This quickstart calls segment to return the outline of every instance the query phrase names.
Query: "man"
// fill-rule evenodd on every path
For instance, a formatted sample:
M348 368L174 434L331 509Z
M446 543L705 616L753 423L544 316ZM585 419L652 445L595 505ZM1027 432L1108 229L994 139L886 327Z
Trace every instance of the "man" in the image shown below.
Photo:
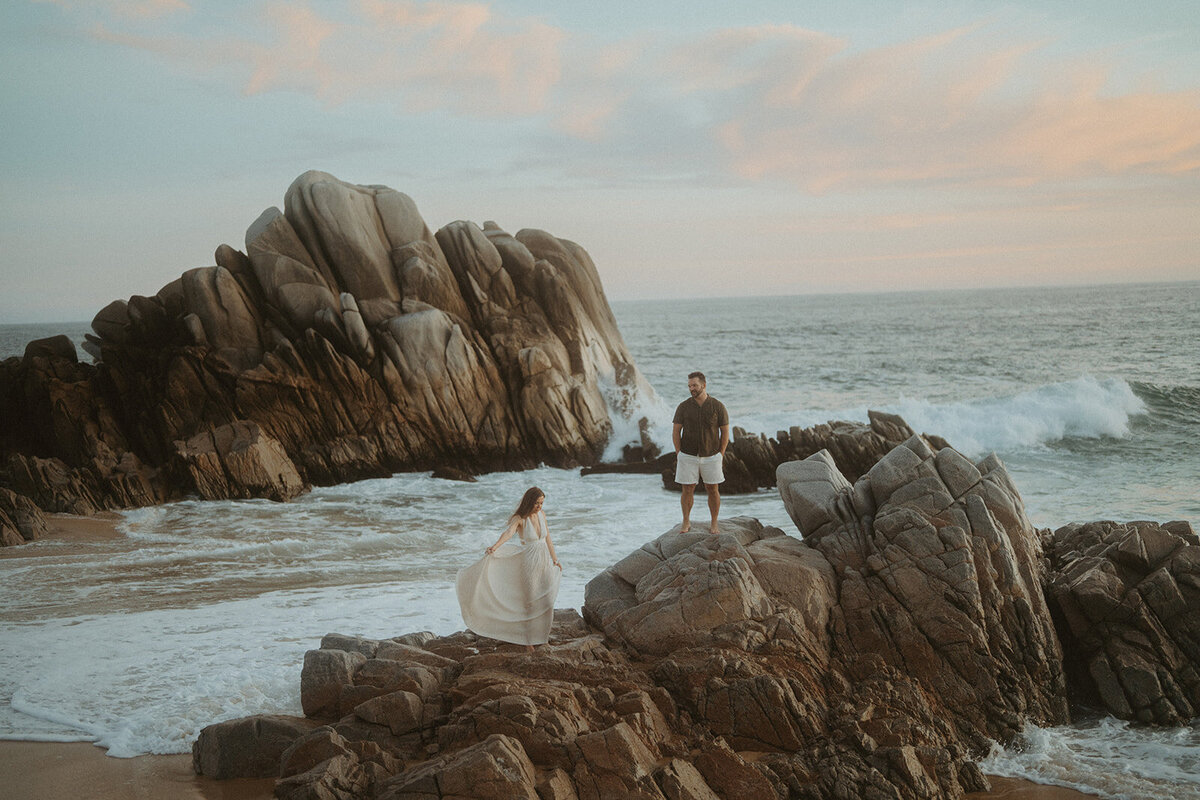
M677 458L675 479L681 486L682 532L690 531L690 517L697 480L704 482L711 519L709 530L711 534L719 534L718 521L720 502L719 485L724 479L722 466L724 453L730 438L728 412L722 403L707 394L705 376L700 372L691 372L688 377L688 386L691 397L679 404L674 415L673 441Z

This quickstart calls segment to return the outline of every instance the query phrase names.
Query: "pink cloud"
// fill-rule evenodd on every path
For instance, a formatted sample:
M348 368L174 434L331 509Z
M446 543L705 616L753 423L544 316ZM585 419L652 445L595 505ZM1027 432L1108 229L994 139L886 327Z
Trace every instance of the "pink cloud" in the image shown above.
M762 37L733 48L692 48L706 62L684 70L692 74L753 75L737 92L719 97L724 113L715 112L713 135L728 157L730 168L745 178L789 181L817 194L837 188L939 182L1021 185L1058 178L1138 172L1173 174L1195 171L1200 163L1200 92L1105 94L1106 76L1072 62L1046 65L1035 59L1042 42L998 42L984 35L987 27L976 25L853 55L809 43L800 57L780 61L766 57ZM772 34L778 47L795 47L794 35Z
M1112 91L1102 54L1051 57L1046 37L1009 33L990 20L880 47L856 50L850 40L792 25L740 27L673 39L642 37L604 43L557 28L534 17L505 15L490 3L410 0L358 0L320 13L296 0L274 0L255 6L265 34L250 39L244 33L202 39L174 33L131 35L116 24L97 29L99 37L207 69L230 69L247 95L286 89L306 92L329 104L358 99L391 101L407 112L445 110L467 117L526 117L542 122L565 158L585 170L644 175L647 143L671 142L676 162L703 164L702 170L747 180L788 183L815 194L865 187L939 185L1027 186L1038 182L1129 173L1179 175L1200 171L1200 91ZM104 7L164 9L182 6L181 0L143 0Z
M391 100L406 110L448 109L462 114L484 116L516 116L536 113L545 107L549 94L561 78L563 32L536 20L505 18L482 4L396 0L357 0L335 18L318 12L301 2L274 0L255 7L267 36L251 40L244 35L207 39L166 32L157 35L129 34L111 25L96 26L97 38L159 53L187 66L200 66L207 70L218 64L240 76L244 93L252 95L280 89L306 92L329 104L355 99Z

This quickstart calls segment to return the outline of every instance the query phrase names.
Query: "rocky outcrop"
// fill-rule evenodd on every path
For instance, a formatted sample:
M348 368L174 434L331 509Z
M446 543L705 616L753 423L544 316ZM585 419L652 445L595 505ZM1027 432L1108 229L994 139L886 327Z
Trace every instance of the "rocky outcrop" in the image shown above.
M269 208L248 228L244 252L222 244L212 266L189 270L152 296L115 301L96 314L86 347L97 363L82 364L66 336L31 343L23 356L0 363L0 483L47 510L79 513L156 503L190 493L205 497L291 497L310 484L326 484L440 466L473 472L548 464L566 467L597 462L612 430L612 414L630 415L639 397L652 395L620 336L590 256L578 245L532 229L510 235L491 223L455 222L431 233L410 198L387 187L350 185L318 171L301 175L287 191L284 211Z
M237 763L259 765L259 749L277 760L279 798L680 798L958 798L989 785L973 759L1016 737L1027 720L1044 726L1068 721L1069 677L1116 713L1175 725L1192 714L1197 701L1196 620L1200 618L1200 541L1186 523L1089 523L1051 532L1032 528L1004 465L992 455L976 463L926 437L912 436L850 483L828 450L778 467L779 492L803 539L749 518L722 519L719 534L667 532L613 564L588 584L583 612L557 611L550 642L535 653L463 632L440 638L424 632L382 641L332 633L306 655L300 683L304 719L284 751L278 738L246 732L281 729L275 717L256 728L252 718L207 728L197 771L228 762L222 748L250 748Z
M847 480L853 482L863 475L886 454L914 436L914 432L900 416L870 409L867 424L848 421L834 421L806 428L794 426L786 431L778 431L774 438L749 432L734 426L724 460L725 482L720 486L723 494L749 493L776 486L776 471L781 463L803 460L824 449ZM661 474L664 487L677 492L681 488L674 481L674 455L670 454L655 471ZM922 437L933 447L940 449L948 446L944 439L925 433Z
M176 442L178 460L188 472L199 495L204 499L265 497L274 500L285 500L295 496L306 488L294 464L277 441L265 435L256 423L241 421L197 434L186 442Z
M305 705L320 707L315 720L295 720L295 727L324 723L285 742L267 736L252 737L257 717L210 726L202 735L209 761L196 760L196 768L237 760L255 775L264 756L278 758L276 796L347 798L700 798L882 796L955 797L988 784L917 686L891 670L855 686L824 676L813 659L790 651L701 646L650 659L584 629L579 618L561 614L550 643L534 654L465 633L410 643L331 636L305 660ZM788 538L744 520L721 536L730 547ZM335 683L340 705L322 705L329 696ZM327 663L354 665L334 676Z
M1064 526L1045 539L1051 570L1047 593L1058 626L1075 701L1124 719L1168 725L1184 725L1200 714L1200 578L1200 540L1188 522L1178 521L1160 525L1152 522L1096 522Z

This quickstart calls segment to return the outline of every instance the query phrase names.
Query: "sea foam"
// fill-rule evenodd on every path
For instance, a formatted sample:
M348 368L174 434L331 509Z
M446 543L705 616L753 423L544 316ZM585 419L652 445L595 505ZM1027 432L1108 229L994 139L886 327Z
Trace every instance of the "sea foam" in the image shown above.
M996 745L980 765L984 773L1067 787L1111 800L1195 800L1200 797L1200 728L1189 726L1174 728L1142 727L1109 717L1096 721L1045 729L1027 722L1019 739L1008 748Z

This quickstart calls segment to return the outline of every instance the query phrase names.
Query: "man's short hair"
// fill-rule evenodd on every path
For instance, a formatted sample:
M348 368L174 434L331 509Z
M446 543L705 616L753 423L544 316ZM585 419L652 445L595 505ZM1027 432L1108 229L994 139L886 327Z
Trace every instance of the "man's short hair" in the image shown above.
M701 383L706 384L706 380L705 375L699 371L695 371L688 374L688 379L696 378L700 380Z

